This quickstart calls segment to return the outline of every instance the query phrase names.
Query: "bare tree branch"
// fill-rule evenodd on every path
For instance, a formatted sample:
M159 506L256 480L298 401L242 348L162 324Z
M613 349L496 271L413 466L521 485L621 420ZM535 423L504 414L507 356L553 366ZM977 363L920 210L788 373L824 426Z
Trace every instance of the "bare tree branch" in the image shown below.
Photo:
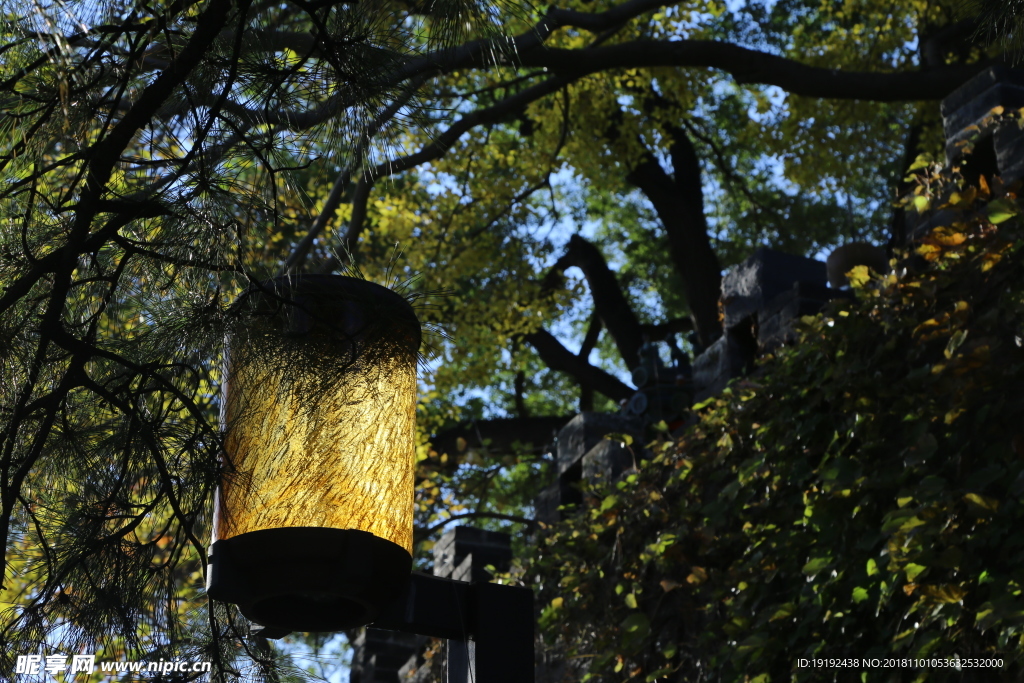
M587 359L598 341L602 327L601 317L596 310L592 315L588 325L588 328L581 346L579 353L577 354L580 358Z
M538 49L522 55L520 65L532 67L545 67L557 74L576 79L588 74L619 68L680 67L717 69L731 74L738 83L776 86L792 94L818 98L853 99L883 102L900 102L941 99L992 63L946 65L929 69L883 72L847 71L807 65L795 60L719 41L657 41L639 40L611 46L575 50L558 48Z
M531 445L537 451L550 443L554 434L571 419L572 415L561 416L522 416L511 418L497 418L482 420L477 420L444 430L433 436L430 441L434 450L454 456L466 450L478 450L486 448L490 452L496 454L509 454L515 452L514 444Z
M629 398L636 391L607 372L590 364L565 348L555 337L545 330L541 330L524 336L525 340L532 345L544 363L553 370L567 373L580 383L590 386L595 390L616 401Z
M497 519L515 522L525 524L531 528L535 527L539 524L536 520L515 515L485 512L473 512L452 515L446 519L431 526L423 529L417 529L414 534L414 541L417 543L428 538L434 533L450 523L456 521L463 519Z
M574 266L582 270L594 301L594 310L614 340L620 355L630 370L639 363L638 352L643 342L639 321L625 297L617 280L598 248L577 233L570 238L566 253L557 261L549 272L548 277Z
M688 317L674 318L663 323L651 324L641 324L641 330L642 334L650 338L651 341L660 341L666 339L668 336L677 333L694 331L692 318Z

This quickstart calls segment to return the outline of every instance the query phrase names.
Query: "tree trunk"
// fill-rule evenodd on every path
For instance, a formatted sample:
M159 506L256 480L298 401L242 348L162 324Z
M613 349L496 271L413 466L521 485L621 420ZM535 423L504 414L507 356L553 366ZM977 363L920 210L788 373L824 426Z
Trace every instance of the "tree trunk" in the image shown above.
M707 233L707 224L703 208L703 196L700 165L695 149L683 130L671 128L672 142L669 150L673 168L672 177L666 172L653 154L649 153L626 177L629 182L639 188L652 203L667 233L671 258L681 277L685 294L692 316L695 331L702 346L707 346L721 334L721 323L718 317L718 301L720 296L721 268Z

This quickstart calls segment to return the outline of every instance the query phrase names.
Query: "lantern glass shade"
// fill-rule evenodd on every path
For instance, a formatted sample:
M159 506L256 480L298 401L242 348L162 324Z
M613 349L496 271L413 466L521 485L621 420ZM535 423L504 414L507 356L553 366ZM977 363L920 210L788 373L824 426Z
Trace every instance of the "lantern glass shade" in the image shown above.
M370 622L383 604L402 590L411 570L416 383L420 328L411 307L401 296L377 284L344 276L309 275L275 279L244 295L236 306L238 324L229 336L222 413L225 432L223 472L216 496L208 590L211 597L237 603L246 617L265 626L301 631L339 630Z

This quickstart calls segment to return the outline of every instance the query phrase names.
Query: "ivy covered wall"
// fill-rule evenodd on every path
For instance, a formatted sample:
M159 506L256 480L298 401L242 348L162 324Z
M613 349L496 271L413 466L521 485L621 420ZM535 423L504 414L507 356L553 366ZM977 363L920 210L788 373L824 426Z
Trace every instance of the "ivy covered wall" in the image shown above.
M585 505L567 519L544 529L525 572L537 592L543 645L541 678L571 681L972 681L1020 680L1024 637L1024 278L1021 260L1022 228L1015 188L965 185L960 177L930 166L919 171L915 193L906 201L920 211L942 212L942 223L896 260L892 274L874 279L863 266L852 274L857 300L834 300L822 315L801 319L799 342L760 360L758 372L698 406L700 422L678 439L661 432L646 446L651 459L614 484L588 488ZM863 658L943 658L926 668L868 668ZM824 670L799 666L799 659L857 657L857 667ZM1003 660L1001 669L972 666L991 657Z

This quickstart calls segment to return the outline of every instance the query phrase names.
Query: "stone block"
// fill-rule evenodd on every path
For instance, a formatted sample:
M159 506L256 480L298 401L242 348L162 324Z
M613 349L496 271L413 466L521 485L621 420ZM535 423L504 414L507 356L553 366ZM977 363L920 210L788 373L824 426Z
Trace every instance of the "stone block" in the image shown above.
M908 227L907 233L909 241L913 242L927 236L935 227L948 226L955 220L956 216L953 211L946 209L940 209L932 213L919 216L915 213L908 211L906 224Z
M612 482L616 480L626 471L634 468L634 455L622 443L604 439L584 455L582 463L582 477L589 482L594 483L599 481ZM638 445L634 444L634 451Z
M1024 107L1024 72L1001 65L995 65L986 69L945 98L941 105L946 141L947 166L960 165L967 181L973 184L980 173L988 177L997 174L1008 183L1024 177L1024 133L1015 123L1005 122L997 126L981 124L994 107L1001 106L1008 112ZM974 138L974 151L964 159L962 142Z
M692 380L685 379L675 384L662 384L640 390L631 397L624 410L625 414L638 416L650 423L655 423L659 421L671 421L681 416L692 404ZM692 368L690 374L692 376Z
M770 301L784 291L789 290L795 282L805 282L824 286L826 282L826 268L823 262L766 248L759 248L742 263L734 267L723 277L721 299L724 310L724 329L729 330L752 318Z
M424 636L380 629L366 628L359 635L353 644L354 649L351 675L352 683L392 683L398 680L398 673L402 666L423 647L427 640Z
M535 514L534 516L537 521L547 524L553 524L558 522L561 518L558 508L561 504L560 483L557 481L542 489L534 501Z
M557 474L555 482L542 489L534 501L535 511L535 519L544 523L555 523L563 519L563 513L558 509L562 506L571 506L583 504L583 498L580 483L582 479L582 456L562 471Z
M507 571L512 560L511 536L503 532L488 531L471 527L460 526L446 533L434 547L434 575L451 578L456 570L468 557L473 556L473 566L481 568L491 564L500 571Z
M781 344L790 343L796 339L792 324L804 315L815 315L821 311L827 301L838 296L852 297L852 293L839 291L811 283L796 283L791 289L776 296L758 315L757 335L759 352L769 351Z
M694 401L699 402L722 391L730 379L740 376L750 368L756 354L756 341L753 337L752 326L739 326L727 330L724 334L695 359L693 366Z
M629 433L637 440L642 433L642 425L636 417L610 413L583 412L575 417L559 431L557 441L557 455L558 471L560 475L579 463L587 452L599 443L607 433Z
M1014 123L1009 123L1001 126L994 132L994 144L999 175L1006 185L1024 178L1024 132Z
M988 115L992 108L1002 105L1007 111L1024 107L1024 72L998 64L989 67L966 82L943 99L940 107L943 120L945 137L948 141L963 135L966 128L976 124Z
M429 660L419 653L410 658L398 671L398 682L403 683L440 683L443 679L443 674L441 662L442 657L437 656Z

